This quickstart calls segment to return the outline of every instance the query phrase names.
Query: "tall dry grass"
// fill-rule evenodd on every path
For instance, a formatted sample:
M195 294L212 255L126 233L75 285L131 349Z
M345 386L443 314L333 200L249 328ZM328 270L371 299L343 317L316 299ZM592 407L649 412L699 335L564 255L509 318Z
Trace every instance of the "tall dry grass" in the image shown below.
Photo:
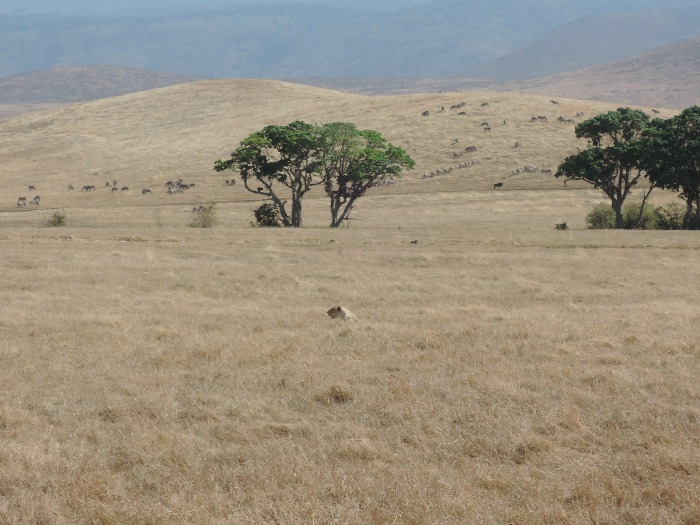
M601 196L590 191L493 191L399 195L370 194L361 200L349 228L329 230L325 199L309 199L305 205L305 229L250 228L254 202L217 203L218 226L205 230L185 227L192 214L184 205L65 207L69 227L41 228L46 209L0 214L0 382L0 523L78 523L271 523L700 524L700 308L697 301L699 239L690 232L586 231L584 215ZM353 324L330 320L324 312L336 303L349 307L361 320ZM573 229L555 232L554 224L564 221Z

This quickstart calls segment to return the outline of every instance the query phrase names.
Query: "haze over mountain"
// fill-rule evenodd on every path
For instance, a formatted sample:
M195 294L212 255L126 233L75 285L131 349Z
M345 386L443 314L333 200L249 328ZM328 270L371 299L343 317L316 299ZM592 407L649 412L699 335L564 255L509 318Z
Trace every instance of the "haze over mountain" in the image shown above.
M531 78L609 62L698 35L700 1L667 0L660 11L658 2L649 0L615 0L584 2L553 0L504 0L496 3L478 0L401 1L397 0L342 2L338 0L255 2L212 0L194 1L131 0L116 3L70 0L64 2L0 0L0 45L5 52L0 57L0 77L54 67L82 65L108 65L205 77L243 77L276 78L364 76L486 77L503 79Z

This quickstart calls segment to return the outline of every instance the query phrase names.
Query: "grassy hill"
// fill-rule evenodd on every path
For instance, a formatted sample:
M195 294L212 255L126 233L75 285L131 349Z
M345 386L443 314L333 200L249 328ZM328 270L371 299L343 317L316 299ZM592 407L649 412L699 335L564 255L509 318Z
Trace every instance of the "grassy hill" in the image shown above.
M0 124L0 382L0 523L312 524L328 523L581 525L600 522L669 525L700 523L699 315L697 305L700 241L694 232L585 230L584 215L602 199L600 192L571 184L566 188L545 173L511 175L516 166L550 167L577 147L572 125L556 122L556 116L592 115L610 108L609 104L512 93L458 92L370 97L275 81L206 80L24 114ZM416 158L418 168L401 183L367 192L344 228L330 229L327 199L316 193L304 199L304 228L251 228L252 211L259 203L239 185L229 188L211 167L252 130L301 118L314 123L345 119L379 131ZM192 206L214 200L217 223L212 229L190 228ZM339 303L357 314L357 323L332 322L325 312ZM164 181L179 177L197 185L182 195L166 195ZM41 207L16 208L17 196L41 194ZM64 211L67 227L45 227L53 212ZM113 193L104 184L115 179L131 191ZM470 166L430 177L430 172L465 162ZM564 232L553 227L565 220L571 227ZM659 192L653 202L676 198Z
M247 134L271 123L283 124L299 119L311 122L352 121L362 128L377 129L394 143L405 148L416 161L416 168L397 189L464 190L488 189L496 182L504 182L506 188L560 188L562 183L539 171L555 168L562 158L577 148L572 125L558 122L556 117L574 118L578 112L588 117L614 106L591 102L562 99L555 106L549 98L517 94L478 92L459 92L376 97L361 96L284 82L256 80L213 80L179 85L28 114L0 123L2 175L0 188L7 197L4 206L13 207L17 192L31 184L52 196L44 202L64 206L77 202L85 196L65 193L66 186L98 185L113 180L138 189L152 186L164 191L163 182L179 176L197 183L197 199L222 199L221 176L212 172L214 160L226 157ZM537 165L537 173L512 175L516 168ZM547 116L548 122L532 122L532 116ZM101 197L105 204L114 202L107 193ZM133 195L128 199L141 203L141 196ZM464 152L468 146L476 146L477 152ZM420 115L425 111L431 112L427 118ZM449 107L464 103L458 110Z

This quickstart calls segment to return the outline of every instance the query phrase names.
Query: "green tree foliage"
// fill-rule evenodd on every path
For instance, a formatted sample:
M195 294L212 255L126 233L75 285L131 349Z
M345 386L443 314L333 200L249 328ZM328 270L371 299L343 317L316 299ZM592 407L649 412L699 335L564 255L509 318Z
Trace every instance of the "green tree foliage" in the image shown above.
M320 174L320 166L316 156L318 145L318 126L296 121L284 126L268 126L244 139L228 160L215 162L215 171L231 169L238 170L247 190L251 192L271 199L278 210L284 226L300 227L302 223L302 198L312 187L323 183ZM288 193L291 203L291 211L287 211L288 200L283 200Z
M588 139L588 148L566 158L559 166L555 176L564 177L568 180L583 180L602 190L611 201L611 206L615 214L615 228L623 228L625 223L622 211L623 204L632 189L646 173L647 159L645 155L647 140L644 135L650 124L650 117L641 111L628 108L621 108L592 118L577 125L575 131L577 137ZM645 204L654 186L653 182L644 193L639 215L641 220Z
M647 170L650 180L660 187L680 192L679 197L686 201L686 209L683 224L684 229L700 229L700 106L693 106L668 120L656 119L652 122L652 127L647 134L650 139L648 149L650 161Z
M331 227L337 227L348 217L357 199L365 194L368 189L400 176L403 168L412 169L415 163L404 150L389 143L378 132L371 130L358 130L354 124L338 122L315 126L298 120L285 126L269 126L248 136L231 155L230 159L216 161L214 170L219 171L230 169L238 171L247 190L270 199L277 210L283 226L302 226L302 197L315 186L322 185L330 199ZM286 207L291 200L291 213Z
M325 124L321 129L319 158L323 169L324 188L330 199L331 227L337 227L348 218L356 200L365 194L368 189L401 176L402 169L412 169L415 163L404 150L391 144L377 132L372 130L358 130L354 124L341 122Z

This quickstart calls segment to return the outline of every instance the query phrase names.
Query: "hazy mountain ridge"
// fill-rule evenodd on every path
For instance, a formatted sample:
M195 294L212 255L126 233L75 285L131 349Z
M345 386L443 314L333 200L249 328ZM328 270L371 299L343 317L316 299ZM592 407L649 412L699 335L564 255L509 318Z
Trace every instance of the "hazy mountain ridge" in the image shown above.
M535 94L546 94L550 96L561 96L632 105L661 106L681 109L700 103L700 38L693 38L623 60L558 75L515 83L505 83L491 86L501 91L518 91Z
M502 79L505 73L517 73L517 78L538 76L617 59L686 38L698 16L699 7L669 12L684 3L678 1L666 2L663 18L656 11L611 14L616 10L649 8L654 3L643 1L578 3L549 0L544 2L507 0L494 4L480 0L444 0L406 8L378 11L360 3L352 7L329 5L327 0L316 4L235 5L214 9L218 2L208 2L196 11L184 0L166 12L114 10L116 14L99 16L86 9L84 16L25 14L15 14L0 2L0 46L7 51L0 56L0 77L51 67L90 64L108 64L194 76L236 78L283 78L318 76L429 76L473 77L478 74ZM585 23L586 17L599 15L601 23ZM518 69L513 65L526 64L529 70ZM565 48L574 56L562 56Z

